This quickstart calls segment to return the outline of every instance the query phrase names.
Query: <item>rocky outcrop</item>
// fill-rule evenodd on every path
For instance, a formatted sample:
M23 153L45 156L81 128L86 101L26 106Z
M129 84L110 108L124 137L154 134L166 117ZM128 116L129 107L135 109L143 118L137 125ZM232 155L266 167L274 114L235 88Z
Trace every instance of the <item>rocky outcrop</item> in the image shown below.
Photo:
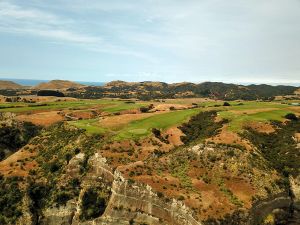
M118 170L113 171L106 163L106 159L99 154L95 153L89 160L90 169L82 185L82 189L78 199L69 201L65 206L48 208L43 211L43 216L39 223L43 225L89 225L87 224L100 225L104 224L108 225L137 224L144 223L156 225L160 224L181 225L201 225L202 223L196 220L192 215L192 211L181 202L174 199L168 202L163 198L159 198L150 186L141 184L135 183L124 178ZM84 222L79 219L80 211L80 202L84 191L90 186L94 185L96 181L105 184L111 191L111 195L108 204L104 213L101 217ZM75 175L77 166L84 159L84 155L80 153L73 158L70 162L67 174Z
M114 181L112 187L112 195L108 206L103 217L108 221L121 219L126 217L128 221L133 221L141 223L144 222L151 224L173 224L200 225L201 223L193 218L192 213L184 204L174 199L170 202L166 202L165 199L159 198L150 186L134 183L132 184L127 180L117 171L114 172ZM111 224L117 224L116 222Z
M300 176L295 177L295 178L291 176L290 179L290 187L292 195L293 205L293 209L292 207L293 213L293 217L292 219L294 224L300 224Z
M257 224L261 224L261 220L262 222L269 214L276 213L276 210L283 209L286 211L289 211L289 209L292 203L292 199L290 197L287 193L279 193L279 194L272 196L267 199L262 200L255 203L252 208L250 213L248 225Z
M77 205L75 201L71 201L67 203L66 206L57 207L47 208L43 213L43 219L42 217L38 224L43 225L69 225L73 224L73 218L77 209Z

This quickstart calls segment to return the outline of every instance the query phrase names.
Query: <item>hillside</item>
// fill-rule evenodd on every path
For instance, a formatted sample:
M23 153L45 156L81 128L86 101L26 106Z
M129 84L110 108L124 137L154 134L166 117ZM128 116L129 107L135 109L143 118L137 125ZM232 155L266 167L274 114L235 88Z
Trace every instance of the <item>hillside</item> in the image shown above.
M4 90L5 89L20 89L24 88L23 86L11 81L6 81L0 80L0 89Z
M298 88L291 86L286 86L256 85L252 85L244 86L246 85L229 84L218 82L206 82L197 84L185 82L181 83L168 84L163 82L152 82L148 81L144 82L111 81L102 87L85 87L84 90L79 93L75 92L71 92L67 93L70 97L87 98L116 97L123 98L137 98L143 100L174 98L179 98L186 97L190 98L199 97L224 100L235 100L239 99L244 100L271 100L278 96L293 95Z
M89 224L102 225L144 225L218 225L268 225L283 224L294 225L300 223L300 118L300 107L285 102L229 101L225 105L223 101L198 99L170 99L165 102L109 99L66 101L58 96L55 101L49 102L23 103L14 102L2 104L0 110L0 149L0 224L85 225Z
M52 80L52 81L41 83L36 86L33 87L33 89L43 90L44 89L53 89L55 90L60 89L77 88L81 88L86 86L75 82L64 80Z
M62 92L64 96L84 99L111 98L119 98L128 99L133 98L143 100L187 98L207 98L217 100L224 100L228 101L235 100L262 100L287 99L299 99L299 87L278 85L280 86L274 86L262 84L260 85L246 85L228 84L220 82L206 82L197 84L188 82L176 83L169 84L162 82L154 82L150 81L138 82L112 81L107 83L103 86L88 86L65 80L54 80L49 82L43 83L21 92L17 90L0 89L0 95L10 96L27 95L36 95L38 90L58 90Z

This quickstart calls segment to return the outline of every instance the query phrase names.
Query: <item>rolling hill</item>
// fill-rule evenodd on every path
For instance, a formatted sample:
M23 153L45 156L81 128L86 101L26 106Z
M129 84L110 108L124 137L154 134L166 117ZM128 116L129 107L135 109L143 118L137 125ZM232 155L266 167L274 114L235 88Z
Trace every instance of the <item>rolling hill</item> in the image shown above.
M23 86L14 82L10 81L6 81L0 80L0 89L19 89L23 88Z
M51 80L53 81L45 82L41 83L36 86L33 87L33 89L40 89L38 90L45 89L60 89L77 88L81 88L86 86L75 82L64 80Z

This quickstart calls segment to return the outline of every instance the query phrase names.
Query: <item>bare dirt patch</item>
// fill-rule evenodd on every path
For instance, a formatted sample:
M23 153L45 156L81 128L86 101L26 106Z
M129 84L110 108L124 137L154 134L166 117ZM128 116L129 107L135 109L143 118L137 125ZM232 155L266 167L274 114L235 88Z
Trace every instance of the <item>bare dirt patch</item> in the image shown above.
M132 121L150 117L159 113L155 112L157 113L148 113L130 114L126 114L113 116L109 116L99 120L100 125L108 128L117 128L125 125Z
M293 111L298 115L300 115L300 107L299 106L295 106L294 107L290 107L286 108L289 109Z
M184 134L180 129L176 127L174 127L167 129L165 133L168 137L168 141L175 146L179 146L184 144L183 143L181 140L181 136L184 136Z
M80 119L80 118L83 119L91 119L95 118L98 114L98 112L94 111L74 111L69 115L72 117L74 117Z
M265 133L269 133L267 134L275 132L275 130L273 126L271 124L262 122L251 122L247 123L244 127L248 127L253 129L257 131L258 132Z
M237 144L243 146L248 150L251 150L252 148L251 144L247 141L241 138L238 134L228 130L228 125L224 125L221 130L221 132L217 135L213 137L206 139L207 142L213 142L219 144Z
M44 112L32 114L25 114L19 115L15 118L20 121L24 121L31 122L36 125L47 126L49 126L60 121L64 121L64 117L57 112L59 111L50 111L48 112Z
M18 151L10 156L6 159L0 162L0 174L2 174L5 176L28 176L28 172L32 169L36 167L37 165L36 161L30 158L36 156L36 152L34 151L29 151L24 149L24 147Z
M170 108L174 110L187 109L191 108L192 106L192 105L176 104L157 104L159 105L155 105L153 109L150 111L170 111Z
M233 193L235 195L241 200L244 202L244 207L249 208L251 208L252 204L252 196L254 196L256 192L255 193L255 189L251 186L252 185L244 180L236 178L237 179L232 179L228 181L225 181L226 185Z

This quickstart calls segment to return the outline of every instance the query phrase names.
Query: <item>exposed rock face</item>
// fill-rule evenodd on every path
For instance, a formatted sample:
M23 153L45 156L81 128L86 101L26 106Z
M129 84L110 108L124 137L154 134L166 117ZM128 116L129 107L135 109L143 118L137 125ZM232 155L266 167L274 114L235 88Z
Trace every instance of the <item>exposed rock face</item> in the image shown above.
M64 206L57 208L55 207L46 209L43 213L43 217L39 222L39 224L44 225L69 225L73 224L72 220L76 211L76 202L72 201L70 201Z
M200 225L201 223L195 220L192 215L191 211L184 205L180 202L173 199L172 202L168 203L161 199L157 197L157 194L153 192L150 186L146 186L138 184L129 184L129 182L123 178L121 174L117 171L115 171L114 176L114 181L112 187L112 195L109 204L105 213L104 217L116 220L117 219L127 218L132 221L141 222L146 222L150 224L179 224ZM163 222L159 217L160 218L164 218Z
M290 177L290 182L291 190L293 197L293 223L296 224L300 224L300 176L295 177L297 178Z
M58 208L54 207L44 209L42 218L38 224L47 225L72 225L87 224L100 225L104 224L111 225L134 224L146 223L155 225L159 224L182 225L180 224L191 225L201 225L202 223L194 219L190 210L182 203L174 199L170 202L167 202L163 199L158 197L156 193L152 191L151 187L145 185L132 183L125 179L119 171L112 171L106 163L106 159L100 156L100 154L96 153L89 160L91 168L82 186L83 186L78 200L71 200L64 206ZM79 219L82 194L90 185L98 179L101 179L103 183L107 183L107 188L111 188L111 196L105 211L102 216L93 220L83 222ZM83 154L78 154L69 162L68 174L72 174L76 173L76 165L83 160L84 156ZM159 218L164 218L163 220Z
M280 193L280 194L273 196L268 199L261 201L258 202L252 207L251 212L249 218L249 224L258 224L266 218L269 214L276 214L276 209L277 211L280 209L284 209L285 212L288 212L290 207L292 203L292 199L289 197L287 193Z

